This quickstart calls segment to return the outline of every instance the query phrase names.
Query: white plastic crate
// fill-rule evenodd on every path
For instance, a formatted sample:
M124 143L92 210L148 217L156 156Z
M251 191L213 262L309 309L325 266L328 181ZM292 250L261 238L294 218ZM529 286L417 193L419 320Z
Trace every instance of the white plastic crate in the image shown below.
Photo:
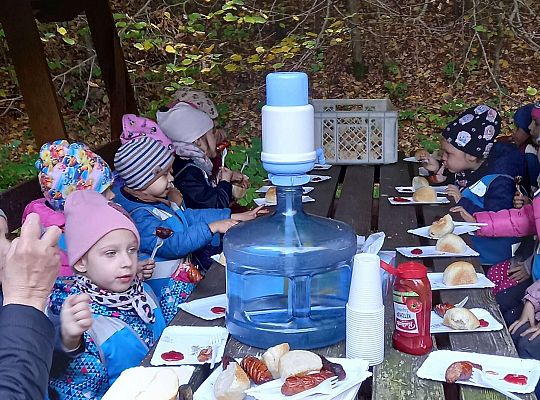
M333 164L387 164L397 162L398 111L388 99L311 99L315 112L315 145L324 149L324 154L327 162Z

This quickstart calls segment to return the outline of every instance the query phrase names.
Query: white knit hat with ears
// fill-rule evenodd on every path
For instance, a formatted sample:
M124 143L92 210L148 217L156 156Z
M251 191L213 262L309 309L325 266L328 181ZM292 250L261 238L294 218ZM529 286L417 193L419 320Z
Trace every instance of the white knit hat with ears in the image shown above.
M214 127L213 120L204 112L197 109L191 105L183 102L180 102L165 112L157 111L157 121L160 127L167 137L174 142L186 142L191 143L197 140Z

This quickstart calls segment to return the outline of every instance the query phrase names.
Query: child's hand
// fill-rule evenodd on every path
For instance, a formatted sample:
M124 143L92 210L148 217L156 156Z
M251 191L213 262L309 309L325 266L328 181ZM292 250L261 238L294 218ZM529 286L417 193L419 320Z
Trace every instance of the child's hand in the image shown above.
M77 349L81 342L81 337L84 332L91 328L93 320L91 309L89 304L91 300L87 294L71 295L63 303L60 314L61 334L62 342L65 348L69 351Z
M508 270L508 277L521 283L525 281L530 277L530 273L529 272L526 268L524 263L523 262L512 259L512 264L510 268Z
M530 198L518 192L516 192L513 198L513 207L518 209L523 207L526 204L530 204L531 202Z
M256 217L261 215L268 214L269 210L268 209L264 209L263 206L260 206L254 209L243 213L239 213L233 214L231 215L231 219L239 221L247 221L255 219Z
M249 178L245 175L237 171L232 172L232 177L231 182L237 183L240 186L244 188L248 188L249 186Z
M238 222L237 220L230 219L227 219L223 220L215 221L209 224L208 225L212 233L225 233L232 227L239 223Z
M534 305L529 301L525 301L524 307L520 318L509 326L508 329L511 334L515 333L523 324L529 322L531 327L535 326L535 314ZM523 336L523 334L520 335Z
M180 206L181 208L183 201L183 196L181 192L176 187L172 187L168 192L167 197L168 200L173 202L177 204L179 208Z
M424 168L431 172L435 172L439 170L440 166L439 161L432 156L429 156L424 159L419 160Z
M446 193L448 197L449 197L453 198L455 203L457 204L460 200L462 197L462 195L459 189L456 185L448 185Z
M218 174L218 181L224 181L231 182L231 181L233 177L233 173L229 168L225 167L221 167Z
M147 280L151 278L155 267L155 262L153 259L147 258L149 259L142 260L138 262L138 271L139 277L143 280Z
M474 223L476 222L476 219L461 206L457 206L450 208L449 212L458 212L465 222Z

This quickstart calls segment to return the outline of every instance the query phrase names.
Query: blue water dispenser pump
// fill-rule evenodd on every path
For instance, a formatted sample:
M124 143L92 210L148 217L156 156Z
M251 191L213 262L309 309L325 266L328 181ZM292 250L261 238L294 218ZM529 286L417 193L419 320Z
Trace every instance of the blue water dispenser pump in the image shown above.
M311 349L335 343L345 338L345 306L348 297L353 257L356 251L356 237L352 228L343 222L306 214L302 204L302 185L309 181L307 174L313 167L318 157L314 145L314 109L308 102L308 79L306 73L280 72L267 75L267 102L262 111L262 136L263 142L261 158L273 184L277 187L277 207L272 215L237 225L226 234L224 240L224 251L227 261L227 288L228 306L225 322L231 335L241 342L263 349L285 341L293 348Z

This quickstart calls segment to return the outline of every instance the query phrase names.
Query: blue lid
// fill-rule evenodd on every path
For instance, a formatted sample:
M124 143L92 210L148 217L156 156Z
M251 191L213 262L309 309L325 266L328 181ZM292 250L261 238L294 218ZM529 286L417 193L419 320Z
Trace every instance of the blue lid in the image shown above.
M308 104L308 75L302 72L278 72L268 74L266 78L266 104L270 106L303 106Z

